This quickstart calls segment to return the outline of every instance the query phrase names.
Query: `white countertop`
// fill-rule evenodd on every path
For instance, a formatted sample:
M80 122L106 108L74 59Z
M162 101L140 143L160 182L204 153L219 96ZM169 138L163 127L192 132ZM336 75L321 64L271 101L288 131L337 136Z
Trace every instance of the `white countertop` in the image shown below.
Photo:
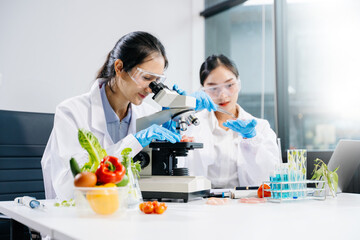
M129 210L123 214L107 216L93 215L81 216L75 207L54 207L52 201L44 201L47 207L45 211L39 210L34 210L24 206L19 206L12 202L0 202L0 212L36 230L49 235L56 239L157 239L278 239L359 239L360 217L360 194L348 194L342 193L336 198L328 197L325 201L317 200L305 200L277 203L270 202L255 204L248 204L240 203L236 200L231 200L229 204L220 206L214 206L205 204L207 200L197 200L186 203L166 203L168 207L167 211L161 215L152 214L147 215L137 210Z

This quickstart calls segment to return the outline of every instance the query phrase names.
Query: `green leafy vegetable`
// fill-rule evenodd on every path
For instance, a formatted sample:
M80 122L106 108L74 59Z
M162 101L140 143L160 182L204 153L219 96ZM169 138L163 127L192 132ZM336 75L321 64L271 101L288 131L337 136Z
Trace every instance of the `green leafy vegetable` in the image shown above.
M83 167L81 168L81 172L87 171L95 173L98 167L100 162L107 154L105 150L101 146L97 138L89 131L87 131L83 129L79 129L78 132L78 137L80 145L88 152L89 156L89 162L85 163Z
M317 158L315 161L315 167L313 173L313 175L311 179L316 180L324 180L328 185L331 193L334 198L335 196L337 191L338 185L338 176L336 172L337 171L339 167L337 167L334 171L330 171L327 166L321 159ZM326 187L323 184L322 188Z
M138 161L135 163L134 163L132 158L128 155L131 153L132 149L130 148L126 148L121 151L122 158L122 163L125 167L127 170L130 166L133 173L136 177L139 177L139 174L141 170L141 166L139 161ZM126 174L128 175L128 171Z

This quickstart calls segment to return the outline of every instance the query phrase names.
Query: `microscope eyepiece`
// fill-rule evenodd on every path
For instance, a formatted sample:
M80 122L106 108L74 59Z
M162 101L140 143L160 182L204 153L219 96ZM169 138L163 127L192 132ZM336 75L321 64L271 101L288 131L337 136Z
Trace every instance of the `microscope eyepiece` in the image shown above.
M149 87L155 95L163 89L168 87L160 82L158 84L156 81L152 81L149 85Z

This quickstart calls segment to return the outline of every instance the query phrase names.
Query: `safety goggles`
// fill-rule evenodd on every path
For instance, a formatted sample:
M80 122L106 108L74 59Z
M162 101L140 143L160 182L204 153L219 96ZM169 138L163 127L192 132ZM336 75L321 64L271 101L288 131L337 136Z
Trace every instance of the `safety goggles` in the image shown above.
M216 99L221 97L221 95L225 94L225 95L230 97L231 96L238 93L240 89L240 80L233 80L235 81L228 82L221 84L216 85L207 87L202 87L202 90L208 94L211 98Z
M166 80L166 76L153 73L146 71L138 67L137 67L132 75L129 71L128 73L130 77L134 82L143 87L145 87L149 86L150 82L152 82L154 81L158 83L162 83Z

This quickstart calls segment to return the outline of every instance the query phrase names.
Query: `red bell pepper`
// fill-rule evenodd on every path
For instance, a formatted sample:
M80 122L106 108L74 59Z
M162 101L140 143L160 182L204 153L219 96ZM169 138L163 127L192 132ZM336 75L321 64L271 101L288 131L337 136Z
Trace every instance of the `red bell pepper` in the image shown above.
M97 182L102 184L111 183L116 183L121 182L126 172L125 168L118 159L118 158L111 156L105 156L101 162L98 169L96 170Z

